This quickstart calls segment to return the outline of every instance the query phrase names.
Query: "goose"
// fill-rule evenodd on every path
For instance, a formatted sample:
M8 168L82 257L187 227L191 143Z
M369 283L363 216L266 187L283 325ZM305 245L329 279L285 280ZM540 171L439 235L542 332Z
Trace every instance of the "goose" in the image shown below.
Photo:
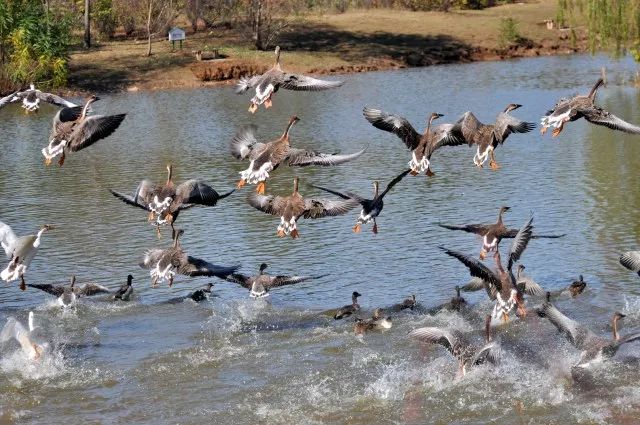
M359 317L356 317L354 327L354 333L358 336L362 336L367 332L373 330L381 330L390 329L392 326L392 322L391 317L387 316L383 316L383 312L381 308L376 308L373 313L372 318L368 320L365 320Z
M77 107L78 105L66 100L59 96L49 93L43 92L35 88L34 84L30 84L30 88L26 90L15 92L5 97L0 99L0 109L7 104L21 101L26 113L33 112L37 112L40 106L41 101L49 103L53 105L69 108Z
M595 101L596 93L599 87L605 83L601 77L592 88L588 95L577 95L570 98L561 98L555 105L541 120L541 134L544 135L549 127L554 127L552 133L552 137L556 137L561 133L566 122L572 122L584 117L588 121L593 124L607 127L611 129L634 134L640 134L640 128L621 119L607 111L595 105Z
M430 160L433 153L444 146L452 146L461 145L466 143L459 124L443 124L432 126L433 121L444 115L434 112L429 116L424 134L418 133L406 118L397 115L388 113L381 110L365 107L363 113L366 119L376 128L396 134L412 152L412 157L408 164L412 175L417 175L423 172L428 176L435 175L430 166Z
M521 107L522 105L512 103L507 106L504 111L497 115L495 124L484 124L478 120L472 112L468 111L460 118L456 124L461 126L461 130L464 137L469 146L474 144L478 147L473 159L474 164L478 167L482 167L488 156L490 156L490 161L489 165L492 170L496 170L500 167L495 158L494 150L499 146L503 144L511 133L527 133L531 131L535 128L535 124L519 120L508 114L512 111Z
M344 83L341 81L333 81L321 80L300 74L288 73L283 71L280 64L280 47L276 45L275 52L275 62L272 68L263 74L249 77L242 77L237 84L235 91L238 94L242 94L250 89L255 88L255 95L251 100L251 104L248 112L255 113L260 105L264 104L265 108L270 108L272 105L272 95L277 92L279 88L297 91L320 91L340 87Z
M406 309L414 310L416 308L417 304L416 298L415 294L412 294L411 296L405 299L400 303L395 304L389 308L389 310L396 313Z
M613 357L620 347L623 344L635 341L640 339L640 332L636 332L622 336L618 334L617 327L618 321L626 316L619 312L614 313L612 320L613 337L610 339L596 335L593 331L566 316L561 312L550 302L546 302L536 311L540 317L546 317L569 341L573 345L578 349L582 351L581 357L576 366L583 367L587 367L594 363Z
M536 282L531 278L524 273L526 267L522 264L518 264L516 271L516 277L515 275L516 284L521 292L531 296L545 296L545 290Z
M35 361L39 360L44 353L47 346L37 344L30 339L30 331L27 331L22 324L12 317L9 317L6 323L0 332L0 343L4 344L11 339L15 339L20 345L23 352L29 360Z
M42 149L42 153L45 158L45 165L50 165L53 158L60 155L59 166L64 164L66 153L79 151L112 134L120 125L127 114L87 116L88 110L91 104L100 98L96 96L91 96L83 107L80 106L62 109L54 116L49 145Z
M344 306L336 310L333 316L335 320L339 320L343 318L348 317L360 310L360 306L356 300L362 295L355 290L352 294L352 303Z
M350 199L356 200L362 207L360 214L357 220L356 224L353 228L354 233L359 233L361 230L361 225L373 222L372 232L377 235L378 229L376 219L382 211L384 205L383 198L392 188L408 174L412 170L406 170L398 175L390 182L382 193L379 192L379 181L373 181L374 192L373 199L366 199L358 195L348 192L343 193L320 186L312 185L314 187L340 197L347 200Z
M572 282L567 288L572 297L575 297L583 292L587 285L583 278L583 275L579 275L579 276L578 280Z
M495 302L492 314L492 318L497 321L501 319L503 323L509 322L509 315L516 307L521 318L527 315L524 306L523 292L517 283L512 271L514 263L518 261L526 248L531 238L533 226L532 227L533 216L523 225L514 239L509 249L507 270L503 269L499 251L495 253L496 270L492 271L479 260L459 252L440 247L446 254L459 260L469 269L471 276L482 279L488 287L487 291Z
M500 345L497 341L493 341L490 333L491 315L487 315L485 321L485 340L483 345L477 345L470 342L463 333L456 329L447 329L435 327L424 327L415 329L408 334L410 338L420 341L433 344L439 344L445 347L458 361L459 366L458 375L465 376L469 368L486 363L487 362L495 365L499 363L501 355L501 350Z
M640 251L629 251L622 254L619 259L620 264L629 270L635 272L640 276Z
M129 205L149 211L149 220L155 226L160 236L160 226L168 224L172 226L181 211L192 207L196 205L211 206L217 205L218 201L231 195L235 189L221 195L209 185L197 179L190 179L176 186L172 181L173 165L167 164L167 179L165 183L156 185L146 179L139 183L132 196L128 196L110 189L109 190L112 195Z
M324 217L341 215L345 214L359 203L351 199L338 201L322 199L303 198L298 191L299 178L295 176L293 193L287 197L271 195L267 196L254 193L250 194L247 200L251 206L265 213L278 216L281 218L280 224L277 229L277 236L282 237L289 235L294 239L299 237L299 233L297 229L297 221L301 218L308 218L315 219Z
M182 249L179 239L185 231L183 229L179 229L174 232L173 243L171 247L164 249L151 249L145 254L143 259L139 264L141 268L149 269L152 280L152 287L156 287L159 281L168 281L169 287L173 286L173 281L176 274L179 274L191 277L204 276L216 276L223 279L237 270L239 266L226 267L213 264L203 260L187 255Z
M269 290L272 288L300 283L305 281L324 277L322 276L287 276L285 275L271 276L263 272L268 267L268 263L261 263L258 274L254 276L249 276L238 273L232 273L225 278L227 281L237 283L250 291L249 297L253 298L269 297Z
M478 224L456 225L438 223L439 226L450 230L458 230L476 234L482 237L482 247L480 253L480 259L484 260L487 254L493 251L497 252L499 249L499 244L503 238L513 238L518 234L518 229L507 228L503 222L503 214L511 209L507 205L500 208L496 223L490 224ZM565 233L558 235L531 235L531 239L548 238L560 238L565 236Z
M195 302L201 302L207 300L212 292L212 289L215 283L209 282L205 288L199 289L189 294L187 297Z
M463 307L467 305L467 301L461 296L461 289L457 284L454 288L456 292L456 296L451 299L450 304L450 308L451 310L460 311Z
M118 290L114 293L113 300L129 301L131 296L133 292L133 287L132 285L133 277L130 273L127 277L127 282L122 284Z
M357 158L363 154L366 148L351 154L326 154L308 150L291 148L289 134L292 126L300 120L297 116L292 116L289 121L281 137L273 141L264 143L258 141L255 135L257 128L254 124L243 128L235 135L230 144L231 155L240 160L250 160L249 168L240 172L241 178L237 185L238 190L246 184L257 184L256 192L264 195L266 187L266 180L270 177L270 173L283 164L290 166L307 166L311 165L328 166L341 164Z
M30 287L41 290L56 297L59 305L64 308L71 307L75 305L79 297L86 296L91 296L110 292L110 290L104 286L93 283L87 283L79 287L75 287L76 276L72 275L69 285L47 284L26 284Z
M26 291L26 283L24 278L24 274L33 259L36 255L40 246L42 235L48 231L54 229L53 225L47 224L43 225L37 234L18 237L13 231L10 226L4 223L0 222L0 244L4 250L6 255L10 260L6 268L0 272L0 279L9 282L21 278L20 289Z

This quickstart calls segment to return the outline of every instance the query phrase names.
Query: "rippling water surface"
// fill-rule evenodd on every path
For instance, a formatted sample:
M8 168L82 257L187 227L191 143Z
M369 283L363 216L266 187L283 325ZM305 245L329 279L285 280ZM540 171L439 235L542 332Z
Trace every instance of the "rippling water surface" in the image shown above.
M343 76L347 83L340 90L309 94L278 92L274 108L249 116L247 98L234 95L231 88L106 95L94 107L95 113L129 113L116 134L81 152L69 155L63 168L43 166L40 151L46 142L54 109L45 105L37 115L25 116L17 106L0 109L1 158L0 177L0 218L20 234L32 233L43 223L55 224L25 276L30 283L65 282L71 274L115 288L133 273L136 297L129 303L111 303L105 298L84 299L74 311L61 312L51 297L37 290L19 291L16 285L0 284L0 324L10 315L24 322L30 309L35 313L37 339L50 343L42 363L27 362L13 342L0 347L0 420L24 423L349 423L570 423L633 423L640 415L639 344L623 348L615 361L596 367L586 383L571 380L570 368L580 356L546 321L518 322L501 331L506 358L498 368L479 367L462 379L455 379L457 365L441 347L421 347L405 337L410 330L422 326L451 326L469 332L482 328L479 317L491 309L484 293L464 295L474 306L468 313L404 313L394 317L394 327L386 332L354 338L352 319L336 322L322 312L349 303L351 292L358 289L365 312L397 302L413 293L426 309L448 301L455 285L468 281L466 268L437 249L438 244L477 255L481 241L468 234L441 229L436 223L493 222L501 204L513 207L506 217L508 224L519 227L533 211L537 232L568 234L561 240L533 240L522 259L528 273L549 290L561 289L582 273L589 286L581 298L557 300L558 308L603 334L610 334L609 317L617 309L627 314L622 332L640 328L640 290L638 278L618 265L619 252L640 247L640 138L578 122L570 124L556 141L533 133L513 136L495 152L502 168L496 172L472 166L473 150L465 147L440 150L433 158L435 178L407 177L387 197L377 236L366 225L360 235L351 232L358 211L339 217L300 223L300 240L276 238L278 219L252 210L244 200L253 187L245 188L211 208L194 208L180 215L184 248L191 254L219 264L241 264L243 273L253 273L260 262L269 262L272 274L329 274L322 279L273 290L269 302L249 300L245 289L217 280L214 295L207 303L162 303L208 284L207 278L179 279L174 287L150 288L149 275L136 265L146 249L170 244L168 230L159 242L143 211L126 206L108 194L107 187L131 193L142 178L164 181L166 163L173 162L176 181L199 177L223 192L233 188L245 164L231 158L227 142L241 125L257 123L259 138L276 139L293 113L302 119L292 131L292 145L327 152L351 152L368 145L367 153L352 163L331 168L282 168L273 173L268 189L270 193L290 194L293 176L299 175L303 195L319 195L310 183L371 195L373 179L386 183L405 167L410 155L394 136L377 130L361 117L364 104L402 114L421 131L430 112L441 112L448 123L469 109L487 123L511 101L525 105L513 115L534 122L562 95L587 92L605 65L611 83L598 93L598 103L623 118L640 124L640 92L623 83L636 71L632 61L613 62L605 57L574 56L448 66Z

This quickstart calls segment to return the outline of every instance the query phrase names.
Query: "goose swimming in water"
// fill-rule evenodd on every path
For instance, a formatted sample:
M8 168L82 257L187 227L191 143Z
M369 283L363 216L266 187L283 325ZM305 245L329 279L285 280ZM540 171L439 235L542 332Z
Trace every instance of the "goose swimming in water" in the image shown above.
M39 360L44 353L46 347L43 345L39 345L31 340L30 335L31 330L27 331L22 324L12 317L9 317L5 325L0 332L0 343L3 344L14 338L20 345L23 352L27 357L30 360L34 361Z
M235 272L240 266L225 267L213 264L203 260L187 255L183 250L179 241L180 236L184 233L184 230L179 229L174 232L173 243L171 247L164 249L152 249L147 252L139 265L143 268L149 269L153 287L157 286L159 281L168 281L170 287L172 286L175 275L179 274L191 277L204 276L210 277L215 276L224 279L230 274Z
M634 134L640 134L640 128L621 119L607 111L595 105L595 100L597 89L605 83L601 77L596 83L591 90L588 95L577 95L570 98L561 98L555 105L541 120L541 133L543 136L549 127L554 127L551 137L557 137L562 131L565 123L575 121L583 117L588 121L593 124L607 127L611 129Z
M88 111L91 104L100 99L96 96L91 96L83 107L79 106L70 108L63 108L54 116L49 145L42 149L42 153L45 158L45 165L50 165L53 158L61 154L58 164L63 166L67 152L75 152L85 148L110 135L119 127L127 114L88 116Z
M429 117L424 134L418 133L406 118L376 109L365 107L363 113L366 119L376 128L396 134L412 152L412 158L409 164L411 175L417 175L423 172L428 176L436 175L430 168L430 159L435 151L445 146L453 146L465 144L466 142L461 131L461 126L457 124L443 124L432 126L432 122L444 115L434 112Z
M383 192L379 194L379 185L378 181L374 181L374 194L373 199L366 199L360 196L350 192L343 193L320 186L312 185L312 186L345 199L352 199L358 202L362 207L362 209L353 230L355 233L359 233L361 229L361 225L373 222L372 232L377 235L378 229L376 219L382 211L384 205L383 198L402 178L408 174L411 170L406 170L393 179L387 186Z
M265 108L270 108L272 105L272 96L280 88L297 91L320 91L339 87L344 83L341 81L331 81L321 80L300 74L287 73L282 70L280 63L280 47L276 45L275 52L275 62L272 68L263 74L249 77L242 77L237 84L235 92L238 94L242 94L252 88L255 88L255 96L251 99L250 112L255 113L260 105L264 104Z
M476 345L472 343L459 331L455 329L444 329L436 327L426 327L415 329L409 333L409 337L424 342L443 345L458 361L459 365L459 376L465 376L469 368L489 362L494 365L499 363L501 355L501 349L499 343L492 340L490 332L491 316L487 314L485 322L485 340L483 345Z
M281 137L273 141L264 143L257 140L255 134L257 127L250 125L240 130L232 140L230 144L231 153L236 159L243 160L247 159L251 162L248 168L240 172L241 178L237 185L238 189L243 187L246 183L257 184L256 192L264 195L266 188L266 181L270 176L270 172L274 171L282 164L301 167L313 165L324 166L331 166L341 164L357 158L363 154L366 149L350 154L326 154L304 149L291 148L290 144L289 133L293 125L300 120L297 116L292 116L289 121Z
M463 136L469 146L474 144L478 147L473 159L474 164L478 167L482 167L487 158L490 157L490 161L489 165L492 170L496 170L501 167L496 161L494 152L496 148L503 144L511 133L527 133L531 131L535 128L535 124L518 120L509 114L512 111L521 107L523 105L515 104L510 104L497 116L494 124L484 124L478 120L472 112L468 111L459 119L456 125L460 125Z
M507 228L503 222L503 217L504 213L510 210L510 207L504 206L500 208L496 223L490 224L474 224L460 225L438 224L441 227L451 230L458 230L476 234L483 238L483 242L480 254L480 259L484 259L489 252L498 251L501 240L505 238L513 238L518 234L518 229ZM560 238L565 236L565 234L559 235L531 235L531 239L548 238Z
M491 299L495 300L492 316L496 321L501 319L503 323L508 323L510 314L516 307L521 318L526 316L523 294L521 287L517 285L516 279L512 271L513 266L520 258L531 238L533 226L532 225L533 217L530 218L517 233L509 249L507 271L503 268L498 250L495 254L496 270L492 271L480 261L467 255L441 247L447 254L459 260L469 269L471 276L479 278L489 287L487 291Z
M293 193L287 197L271 195L267 196L254 193L250 194L247 200L251 206L265 213L281 217L280 224L277 229L277 235L282 238L289 234L294 239L299 237L299 233L297 229L297 221L301 218L317 219L322 217L343 215L358 205L357 201L351 199L338 201L323 199L304 198L299 194L298 189L299 179L295 176L294 181Z
M624 267L631 271L636 272L640 277L640 251L629 251L622 254L619 259L620 264Z
M352 303L344 306L336 310L333 317L336 320L351 316L351 315L360 310L360 306L356 300L362 295L355 290L352 294Z
M64 308L71 307L75 305L79 297L97 295L111 292L110 290L104 286L93 283L87 283L79 287L75 287L76 278L73 274L69 285L49 284L27 284L27 286L41 290L56 297L59 305Z
M285 275L271 276L263 272L269 265L265 263L261 263L258 274L254 276L249 276L238 273L232 273L226 277L226 281L237 283L245 288L250 290L249 296L252 298L260 298L269 296L269 290L272 288L300 283L305 281L324 277L322 276L287 276Z
M389 311L396 312L396 313L406 309L413 310L415 309L417 305L416 296L417 295L413 294L409 297L405 299L400 303L395 304L388 309Z
M66 100L59 96L49 93L43 92L35 88L35 87L32 83L29 89L12 93L6 97L0 98L0 108L10 103L21 101L26 113L33 112L37 112L40 106L41 101L57 106L70 108L79 106L76 104Z
M588 328L569 318L562 313L550 302L546 302L537 311L538 315L542 317L546 317L569 341L573 345L578 349L582 351L581 357L576 366L587 367L594 362L598 362L613 357L622 344L640 340L640 332L636 332L622 336L618 334L617 326L619 320L626 316L616 311L612 318L612 339L605 338L597 335Z
M44 233L54 228L54 226L47 224L43 225L37 234L18 237L7 224L0 222L0 243L10 261L6 268L0 272L0 278L5 281L8 282L21 278L20 290L25 290L26 286L24 274L33 259L37 253L41 243L41 238Z
M197 179L190 179L176 186L172 179L173 168L171 164L167 164L168 177L165 183L157 185L146 179L141 182L131 197L109 189L110 193L127 204L149 211L149 221L156 226L157 231L160 236L160 226L168 224L172 226L181 211L197 205L207 206L211 207L217 205L218 201L232 194L235 189L221 195L209 185Z
M132 285L133 277L130 273L127 277L127 282L121 285L121 286L115 293L113 297L114 300L129 301L131 296L133 292L133 287Z

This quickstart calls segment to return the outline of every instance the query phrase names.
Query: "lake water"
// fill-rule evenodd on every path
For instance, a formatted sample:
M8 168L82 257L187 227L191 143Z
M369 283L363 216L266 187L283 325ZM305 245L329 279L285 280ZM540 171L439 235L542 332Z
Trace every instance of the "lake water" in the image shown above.
M622 333L640 328L640 280L617 263L620 252L640 247L640 138L589 125L583 120L567 125L559 138L541 137L537 131L512 137L495 153L502 168L497 172L472 166L473 148L446 148L433 155L434 178L406 177L387 197L377 236L366 225L360 234L351 233L358 211L340 217L300 221L300 240L278 239L275 234L279 219L253 210L244 200L254 187L246 187L212 208L194 208L181 214L178 225L186 230L182 242L187 253L221 265L241 264L243 273L254 273L261 262L269 262L271 274L329 274L322 279L273 290L268 302L251 300L243 287L217 280L213 297L205 303L163 303L206 285L210 279L180 277L172 287L151 288L148 272L136 266L146 249L169 245L170 230L159 241L144 212L113 199L106 188L131 193L142 178L164 182L166 163L173 162L176 181L199 177L221 192L233 188L246 164L231 158L227 143L241 125L256 123L260 138L270 140L279 136L292 113L302 118L292 131L291 145L327 152L352 152L369 145L365 155L351 163L330 168L279 168L268 182L268 193L290 194L293 176L300 176L302 195L321 195L310 183L370 195L374 178L385 184L405 167L411 155L395 136L375 129L361 115L365 104L406 116L420 132L432 110L444 114L442 122L451 122L468 109L488 123L510 102L524 105L513 115L536 123L559 96L588 92L605 65L611 83L598 93L598 103L624 119L640 124L640 92L626 83L637 70L632 60L615 62L606 57L572 56L467 64L344 76L344 87L321 93L277 92L272 109L249 116L247 96L237 96L228 88L104 95L94 106L95 113L129 113L114 135L85 150L69 155L63 168L43 166L40 150L46 143L54 108L43 106L37 115L26 116L17 105L0 110L1 157L0 178L0 220L11 225L18 235L33 233L43 223L55 224L25 276L30 283L66 282L71 274L115 288L134 274L135 298L129 303L113 303L104 298L83 299L74 311L62 312L51 296L36 290L20 291L15 283L0 285L0 325L11 315L25 323L28 312L34 310L39 339L51 345L42 364L25 361L15 342L0 348L0 423L150 423L316 424L485 423L637 423L640 416L639 344L622 348L618 360L593 368L592 387L571 380L570 369L580 356L545 320L515 323L499 331L509 346L501 366L476 368L463 379L456 379L457 364L441 346L424 347L406 338L409 331L420 326L451 326L467 332L483 328L479 317L492 309L484 292L464 295L473 305L470 313L443 312L434 314L404 312L395 317L392 330L354 337L352 318L337 322L322 312L349 303L352 290L360 291L364 315L414 294L426 309L450 300L455 285L468 281L467 268L436 248L440 245L477 255L481 241L469 234L444 230L437 223L493 222L501 204L513 207L504 218L510 226L519 227L533 211L536 231L568 234L561 240L533 240L522 258L529 274L549 290L561 289L582 273L589 286L581 297L556 301L561 310L600 333L610 335L609 318L616 309L627 314Z

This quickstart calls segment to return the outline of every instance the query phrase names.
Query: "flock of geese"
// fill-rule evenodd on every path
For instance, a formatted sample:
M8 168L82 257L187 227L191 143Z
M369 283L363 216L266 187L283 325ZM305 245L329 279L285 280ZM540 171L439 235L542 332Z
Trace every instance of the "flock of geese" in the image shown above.
M142 179L131 196L109 188L113 196L127 204L145 211L160 239L162 226L171 226L172 238L171 246L148 250L139 265L148 270L154 287L162 281L172 285L176 275L217 277L243 286L254 299L268 296L270 289L319 278L323 276L268 275L266 262L260 265L255 276L238 273L239 266L221 266L187 254L179 240L185 230L174 227L180 212L196 206L212 207L247 184L257 187L247 198L248 204L259 211L278 217L277 236L299 238L298 221L345 214L356 207L361 208L352 231L359 233L363 225L372 223L372 233L380 231L376 220L382 212L386 195L409 174L433 176L432 155L445 146L476 145L473 163L481 168L489 158L489 168L499 169L494 152L513 133L528 133L536 127L534 123L522 121L510 114L522 105L511 103L498 116L493 124L483 124L469 111L454 123L433 124L443 115L436 112L429 114L425 131L421 134L402 116L365 106L363 117L376 128L396 135L411 152L407 170L402 171L381 190L378 181L374 182L372 198L319 186L313 186L335 197L331 198L306 197L299 193L299 178L295 177L290 195L267 195L266 183L279 166L333 166L354 160L365 153L366 148L347 154L330 154L291 147L290 134L299 117L290 118L281 136L271 141L259 141L256 126L250 125L240 129L230 142L231 156L249 162L234 190L221 194L198 178L174 184L172 165L167 165L167 179L162 184ZM458 330L432 327L417 328L410 333L411 338L445 346L457 360L462 374L470 367L484 363L497 363L500 358L500 344L491 335L491 325L509 323L514 315L524 320L531 313L525 306L525 296L547 298L534 313L548 319L582 354L577 366L586 366L595 360L611 357L622 344L640 339L640 331L620 337L617 328L624 315L615 312L612 320L613 334L611 339L599 336L561 313L551 302L552 294L524 274L525 267L519 262L531 239L565 236L534 234L532 216L519 228L506 227L502 218L510 207L500 207L496 223L452 225L440 224L444 228L472 233L483 238L479 258L443 247L443 252L459 261L469 270L472 280L462 288L456 287L456 296L445 307L459 311L466 303L459 291L486 290L494 307L485 317L484 343L476 345ZM62 107L54 117L48 145L41 150L47 166L56 156L61 167L67 153L81 151L115 132L127 115L90 115L91 107L99 98L92 95L84 105L77 105L62 98L31 87L0 99L0 107L19 101L27 113L37 111L42 101ZM56 228L46 223L34 235L17 236L9 225L0 222L0 241L9 261L0 276L6 282L20 280L20 289L36 288L55 296L62 306L71 306L81 297L109 293L116 300L128 301L133 291L132 276L117 291L92 283L77 285L73 276L68 285L26 284L25 274L41 243L44 233ZM561 133L566 123L583 118L592 123L628 133L640 134L640 127L628 123L595 105L596 92L604 84L600 78L588 94L561 99L542 117L542 135L552 126L554 138ZM307 91L334 89L343 85L338 81L326 81L281 70L280 50L277 46L274 66L264 74L242 78L237 85L236 93L255 92L248 111L255 113L260 105L273 107L273 95L280 89ZM353 292L351 303L332 311L334 319L355 316L354 332L359 336L376 329L389 329L393 323L389 314L418 307L415 295L388 308L376 309L370 319L360 318L359 292ZM31 358L39 358L42 349L28 339L28 331L14 319L10 319L0 335L0 341L16 338ZM620 256L620 264L640 275L640 251L630 251ZM583 291L587 283L581 277L561 292L574 297ZM197 302L209 298L213 282L185 297ZM503 239L512 239L505 261L500 254L499 245ZM493 252L494 268L490 268L484 261Z

